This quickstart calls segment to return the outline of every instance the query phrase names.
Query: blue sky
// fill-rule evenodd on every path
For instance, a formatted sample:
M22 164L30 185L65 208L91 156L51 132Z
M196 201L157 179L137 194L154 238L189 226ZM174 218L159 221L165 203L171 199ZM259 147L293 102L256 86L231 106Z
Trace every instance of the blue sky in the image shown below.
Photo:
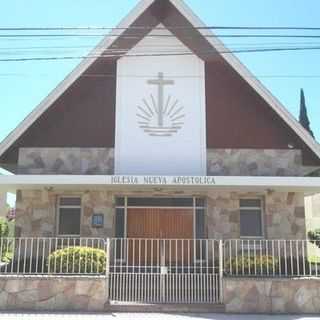
M263 53L240 54L239 58L297 118L299 110L299 91L302 86L305 90L307 105L312 128L320 141L320 93L319 86L320 74L319 51ZM125 14L136 4L138 0L59 0L51 1L29 0L11 0L1 2L0 9L0 27L7 27L102 26L114 27ZM20 62L0 62L0 141L19 124L19 123L75 66L79 60L66 61ZM301 26L320 27L319 19L320 5L320 0L311 0L305 1L295 0L185 0L207 25L240 26ZM0 38L0 58L72 55L83 55L98 42L100 38L89 38L29 39L6 39ZM293 46L308 42L314 45L320 45L320 39L305 39L301 40L291 39L271 40L261 39L251 40L229 39L226 43L233 48L254 45L260 47L267 44L272 45ZM69 47L63 50L52 47Z

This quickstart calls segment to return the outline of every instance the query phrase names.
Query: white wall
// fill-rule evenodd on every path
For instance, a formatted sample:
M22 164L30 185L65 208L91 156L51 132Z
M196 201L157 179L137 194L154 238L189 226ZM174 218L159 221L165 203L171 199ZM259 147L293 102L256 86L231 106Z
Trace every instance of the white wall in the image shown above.
M306 218L307 230L310 231L308 230L320 229L320 194L316 194L316 195L305 197L305 210Z
M320 194L316 194L316 195L305 197L305 206L306 224L306 228L307 232L317 230L315 229L320 229ZM320 262L320 250L316 245L309 243L308 244L308 253L309 259L313 262L318 261L316 262Z
M116 135L115 150L115 174L156 175L206 175L206 134L204 62L196 56L175 37L146 37L137 46L130 51L128 55L149 54L153 52L154 56L126 57L119 59L117 69ZM163 125L160 125L156 109L158 105L158 86L149 84L149 80L157 79L160 72L164 75L165 80L174 81L174 84L164 86L163 112ZM164 53L168 54L170 51L188 53L188 55L174 56L160 56ZM168 31L153 30L151 36L156 33L173 35ZM155 99L153 103L151 96Z

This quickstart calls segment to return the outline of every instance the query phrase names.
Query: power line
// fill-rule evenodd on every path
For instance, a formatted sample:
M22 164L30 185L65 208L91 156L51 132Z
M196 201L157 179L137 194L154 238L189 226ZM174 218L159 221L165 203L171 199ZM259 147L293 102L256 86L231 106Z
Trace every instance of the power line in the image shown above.
M120 27L92 26L76 27L72 27L58 26L56 27L0 27L0 31L56 31L87 30L147 30L151 29L156 30L178 29L187 30L210 30L214 29L223 30L294 30L311 31L315 31L320 30L320 27L311 27L289 26L202 26L196 27L174 26L164 27L142 26L134 26L122 28Z
M17 47L13 46L9 47L0 47L0 50L37 50L58 49L83 49L87 48L92 49L93 47L92 45L74 45L70 46L62 45L58 45L56 46L31 46ZM320 44L320 42L302 42L296 41L294 42L265 42L243 43L239 42L235 43L228 43L228 46L255 46L260 45L258 46L291 45L316 45ZM143 45L138 47L143 48L152 48L163 47L162 43L158 45L156 44L152 44L150 45ZM93 48L97 48L96 49L100 48L104 50L120 50L118 49L106 49L105 46L98 45ZM172 45L166 44L165 47L180 48L181 46L174 44ZM222 43L221 46L225 46Z
M204 35L200 34L196 35L179 36L179 38L184 39L204 38L291 38L316 39L320 38L320 35L312 35L290 34L229 34ZM106 37L104 36L113 37L120 37L124 39L141 39L141 35L104 34L0 34L1 39L29 38L61 38L65 37L69 38L73 37L77 38L85 37ZM172 34L147 34L142 37L161 38L176 38L176 36Z
M146 75L129 75L103 74L105 73L97 74L91 73L86 73L81 75L80 76L80 77L91 78L118 78L116 77L123 78L149 78L155 76L151 74L150 75L144 74ZM291 75L280 74L276 75L257 75L247 76L244 78L276 78L280 79L287 78L285 79L307 78L320 78L320 75ZM29 73L31 74L23 73L0 73L0 77L28 77L37 75L40 76L50 76L50 74L39 74ZM202 78L199 76L180 75L174 76L168 76L167 74L167 78L172 78L176 79L181 78L181 79L196 78Z
M227 50L219 50L219 48L213 49L210 51L196 51L196 52L205 54L210 53L238 53L270 51L311 50L316 50L320 47L320 43L313 43L314 46L296 46L300 43L294 43L290 46L285 47L278 45L280 46L274 46L267 45L261 46L257 46L257 44L252 44L233 46L233 49ZM145 48L144 49L134 54L134 56L155 55L160 55L191 54L191 51L186 51L180 46L172 46L172 49L167 48L161 49L155 46L146 46L139 49ZM93 57L112 55L117 56L124 55L128 56L132 55L128 49L116 49L100 47L102 49L96 49L96 53ZM17 51L13 48L7 48L7 51L2 52L0 47L0 56L17 56L26 55L26 59L33 51ZM64 50L55 52L57 55L65 53L76 52L76 49L73 50L72 47L66 47L67 51L64 49L65 47L59 47ZM43 48L42 51L35 51L35 53L39 53L45 55L50 54L50 50L43 51ZM38 58L46 58L44 57L35 57ZM50 49L49 47L45 49Z
M194 55L195 53L191 52L162 53L142 54L123 54L123 50L117 54L109 54L95 55L79 56L41 57L17 58L10 58L0 59L0 62L12 62L35 61L65 60L84 59L109 58L132 57L136 57L171 56L181 56ZM207 55L216 54L244 53L272 52L293 51L320 50L320 46L315 47L301 47L279 48L273 48L251 49L230 50L222 51L217 51L213 50L209 51L196 51L196 55L197 54Z

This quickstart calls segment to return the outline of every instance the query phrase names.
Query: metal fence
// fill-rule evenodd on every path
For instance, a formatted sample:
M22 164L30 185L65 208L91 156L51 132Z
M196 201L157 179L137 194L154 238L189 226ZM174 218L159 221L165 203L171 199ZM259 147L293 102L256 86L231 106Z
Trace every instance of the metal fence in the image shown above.
M96 275L105 273L106 263L106 259L105 240L98 238L0 238L0 274L49 275Z
M311 247L317 246L311 243L307 240L243 240L235 239L233 240L224 240L224 247L223 255L224 263L224 274L228 276L271 277L295 277L320 276L320 255L311 255Z
M109 294L110 300L121 301L159 303L217 303L222 301L221 280L220 270L222 270L221 261L222 241L215 240L157 239L111 239L110 247L111 251Z
M306 240L245 240L183 239L128 239L76 238L69 237L65 238L0 238L0 275L79 275L92 276L103 275L107 283L109 299L117 301L160 303L219 303L223 302L222 281L224 276L249 277L297 277L320 276L320 243L312 244Z

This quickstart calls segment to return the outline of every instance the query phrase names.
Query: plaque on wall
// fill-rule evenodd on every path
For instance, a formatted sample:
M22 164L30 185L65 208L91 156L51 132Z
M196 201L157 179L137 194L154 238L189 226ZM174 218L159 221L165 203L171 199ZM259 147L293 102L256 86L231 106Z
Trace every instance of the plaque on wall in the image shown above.
M92 217L92 227L97 228L102 228L104 225L104 215L99 213L100 214L93 214Z

